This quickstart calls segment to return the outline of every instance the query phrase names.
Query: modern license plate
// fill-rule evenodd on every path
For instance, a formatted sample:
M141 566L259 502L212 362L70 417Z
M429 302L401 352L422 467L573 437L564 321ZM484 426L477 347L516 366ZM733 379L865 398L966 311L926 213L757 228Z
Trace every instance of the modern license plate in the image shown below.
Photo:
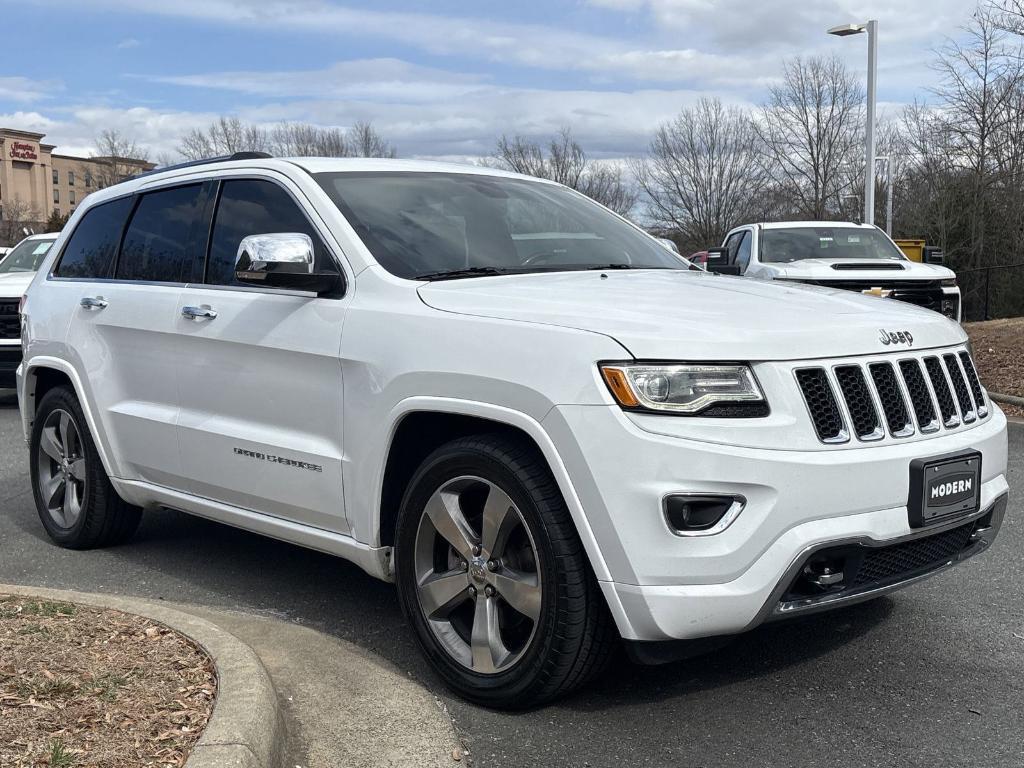
M918 528L967 515L978 510L980 505L981 465L982 455L976 451L926 459L917 459L910 463L910 491L908 503L909 520L911 527Z

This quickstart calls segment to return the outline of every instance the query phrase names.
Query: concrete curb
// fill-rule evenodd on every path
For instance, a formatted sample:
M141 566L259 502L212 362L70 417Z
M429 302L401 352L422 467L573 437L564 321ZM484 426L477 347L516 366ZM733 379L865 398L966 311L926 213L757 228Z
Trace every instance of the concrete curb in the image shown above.
M1024 407L1024 397L1015 396L989 392L989 398L998 403L1012 405L1020 407Z
M190 638L205 650L215 664L218 683L217 695L210 721L185 764L185 768L276 768L280 763L285 739L283 720L278 698L270 677L259 658L252 649L234 636L211 622L149 600L51 589L0 584L0 593L57 600L124 611L157 621Z

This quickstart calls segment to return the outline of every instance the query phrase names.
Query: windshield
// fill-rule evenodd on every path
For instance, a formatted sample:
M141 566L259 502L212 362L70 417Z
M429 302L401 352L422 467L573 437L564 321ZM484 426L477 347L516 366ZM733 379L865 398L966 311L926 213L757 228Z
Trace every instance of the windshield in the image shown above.
M377 261L392 274L409 279L606 268L658 268L687 269L689 265L656 241L583 196L552 184L475 174L398 172L354 173L316 173L317 180L346 217Z
M791 228L764 228L760 235L760 260L766 263L784 263L813 258L843 258L869 260L877 259L904 260L903 254L886 236L876 229L841 227L795 227Z
M47 240L25 240L18 244L0 263L0 273L34 272L38 270L43 260L54 241L47 238Z

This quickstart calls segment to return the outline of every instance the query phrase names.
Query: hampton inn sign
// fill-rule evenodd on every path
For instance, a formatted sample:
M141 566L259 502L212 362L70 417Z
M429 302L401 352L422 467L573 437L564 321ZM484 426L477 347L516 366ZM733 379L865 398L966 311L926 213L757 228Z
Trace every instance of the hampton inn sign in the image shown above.
M28 224L36 225L46 220L52 211L65 215L70 214L86 195L95 190L109 165L110 158L88 158L57 154L54 145L43 143L44 134L20 130L0 128L0 218L4 216L3 207L20 200L22 210L28 209L29 215L22 214ZM118 159L118 166L140 171L152 168L153 164L140 160Z
M38 155L37 148L35 145L22 142L12 141L9 153L9 157L24 160L38 160Z

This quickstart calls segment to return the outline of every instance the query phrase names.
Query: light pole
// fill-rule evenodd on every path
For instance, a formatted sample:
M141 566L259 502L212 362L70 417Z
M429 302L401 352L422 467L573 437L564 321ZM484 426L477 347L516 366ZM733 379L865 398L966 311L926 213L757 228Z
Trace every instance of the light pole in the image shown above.
M870 20L865 23L839 25L828 30L828 34L842 37L867 32L868 36L867 101L867 120L865 140L865 174L864 223L874 224L874 206L875 130L877 50L877 20Z

